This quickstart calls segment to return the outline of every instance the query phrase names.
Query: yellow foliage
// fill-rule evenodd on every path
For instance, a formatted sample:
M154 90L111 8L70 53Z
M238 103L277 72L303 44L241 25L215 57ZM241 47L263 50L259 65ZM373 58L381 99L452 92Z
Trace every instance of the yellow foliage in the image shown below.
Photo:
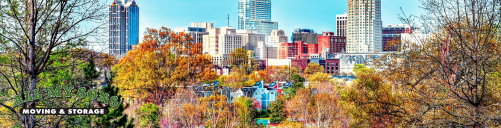
M214 80L217 76L215 72L211 71L212 65L211 56L202 53L202 43L192 44L186 42L192 40L189 35L182 33L176 34L171 32L168 28L163 27L159 30L153 29L148 29L143 41L118 62L114 69L117 74L114 80L115 81L115 85L119 87L123 96L134 98L145 98L153 94L157 90L173 89L175 87L180 87L190 85L209 80ZM143 95L136 95L138 94L145 94Z

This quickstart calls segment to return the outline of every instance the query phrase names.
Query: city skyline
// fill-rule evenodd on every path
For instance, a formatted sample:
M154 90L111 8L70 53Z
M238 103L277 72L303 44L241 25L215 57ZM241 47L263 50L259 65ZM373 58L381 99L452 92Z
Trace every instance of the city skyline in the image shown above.
M227 18L229 13L230 22L230 26L238 29L238 0L221 0L216 2L212 1L197 1L193 0L177 1L153 1L135 0L143 7L140 12L140 31L139 29L140 43L142 40L143 34L146 28L159 28L163 26L170 28L189 26L191 22L214 22L215 27L222 27L227 26ZM291 33L297 28L302 28L313 29L320 33L323 31L336 31L336 14L343 14L344 10L348 11L347 4L347 0L319 0L314 2L297 0L286 1L272 0L271 20L279 22L278 29L283 29L287 37L291 37ZM424 11L416 5L420 5L418 0L405 1L397 0L382 0L382 16L383 26L390 24L402 24L397 15L401 13L400 8L401 6L407 15L411 14L418 15ZM112 4L113 0L107 0L107 4ZM303 9L296 9L301 7Z

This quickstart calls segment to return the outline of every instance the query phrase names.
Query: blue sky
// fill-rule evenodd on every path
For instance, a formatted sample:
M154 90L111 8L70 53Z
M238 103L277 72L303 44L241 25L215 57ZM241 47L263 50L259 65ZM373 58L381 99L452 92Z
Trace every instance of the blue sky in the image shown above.
M135 0L140 8L140 35L141 39L146 28L159 28L163 26L173 29L176 27L189 27L191 22L214 22L216 27L227 26L227 16L230 15L230 26L237 28L238 0ZM279 29L283 29L290 38L292 31L297 28L304 28L315 29L319 34L323 31L336 31L335 18L336 14L342 14L344 9L347 9L347 0L272 0L272 21L278 21ZM382 16L383 26L390 24L400 24L401 22L397 16L401 13L400 6L404 9L405 13L419 15L424 11L419 7L421 5L419 0L382 0ZM110 5L114 0L109 0Z

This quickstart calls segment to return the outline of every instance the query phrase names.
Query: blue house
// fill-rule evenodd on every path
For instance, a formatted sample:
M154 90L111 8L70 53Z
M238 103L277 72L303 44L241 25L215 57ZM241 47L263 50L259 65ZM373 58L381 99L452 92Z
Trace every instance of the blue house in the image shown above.
M257 89L252 97L259 101L261 105L262 109L261 107L262 110L267 110L269 107L270 103L276 101L278 92L279 91L275 88L264 88L264 81L259 81L252 87Z

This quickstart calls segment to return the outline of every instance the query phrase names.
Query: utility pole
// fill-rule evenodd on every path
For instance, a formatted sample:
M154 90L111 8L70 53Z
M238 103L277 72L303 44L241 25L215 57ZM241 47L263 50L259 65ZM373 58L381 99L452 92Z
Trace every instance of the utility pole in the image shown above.
M266 69L268 72L268 66L269 62L268 64L269 59L269 55L268 50L269 52L268 48L270 47L266 47L266 55L267 53L266 62Z

